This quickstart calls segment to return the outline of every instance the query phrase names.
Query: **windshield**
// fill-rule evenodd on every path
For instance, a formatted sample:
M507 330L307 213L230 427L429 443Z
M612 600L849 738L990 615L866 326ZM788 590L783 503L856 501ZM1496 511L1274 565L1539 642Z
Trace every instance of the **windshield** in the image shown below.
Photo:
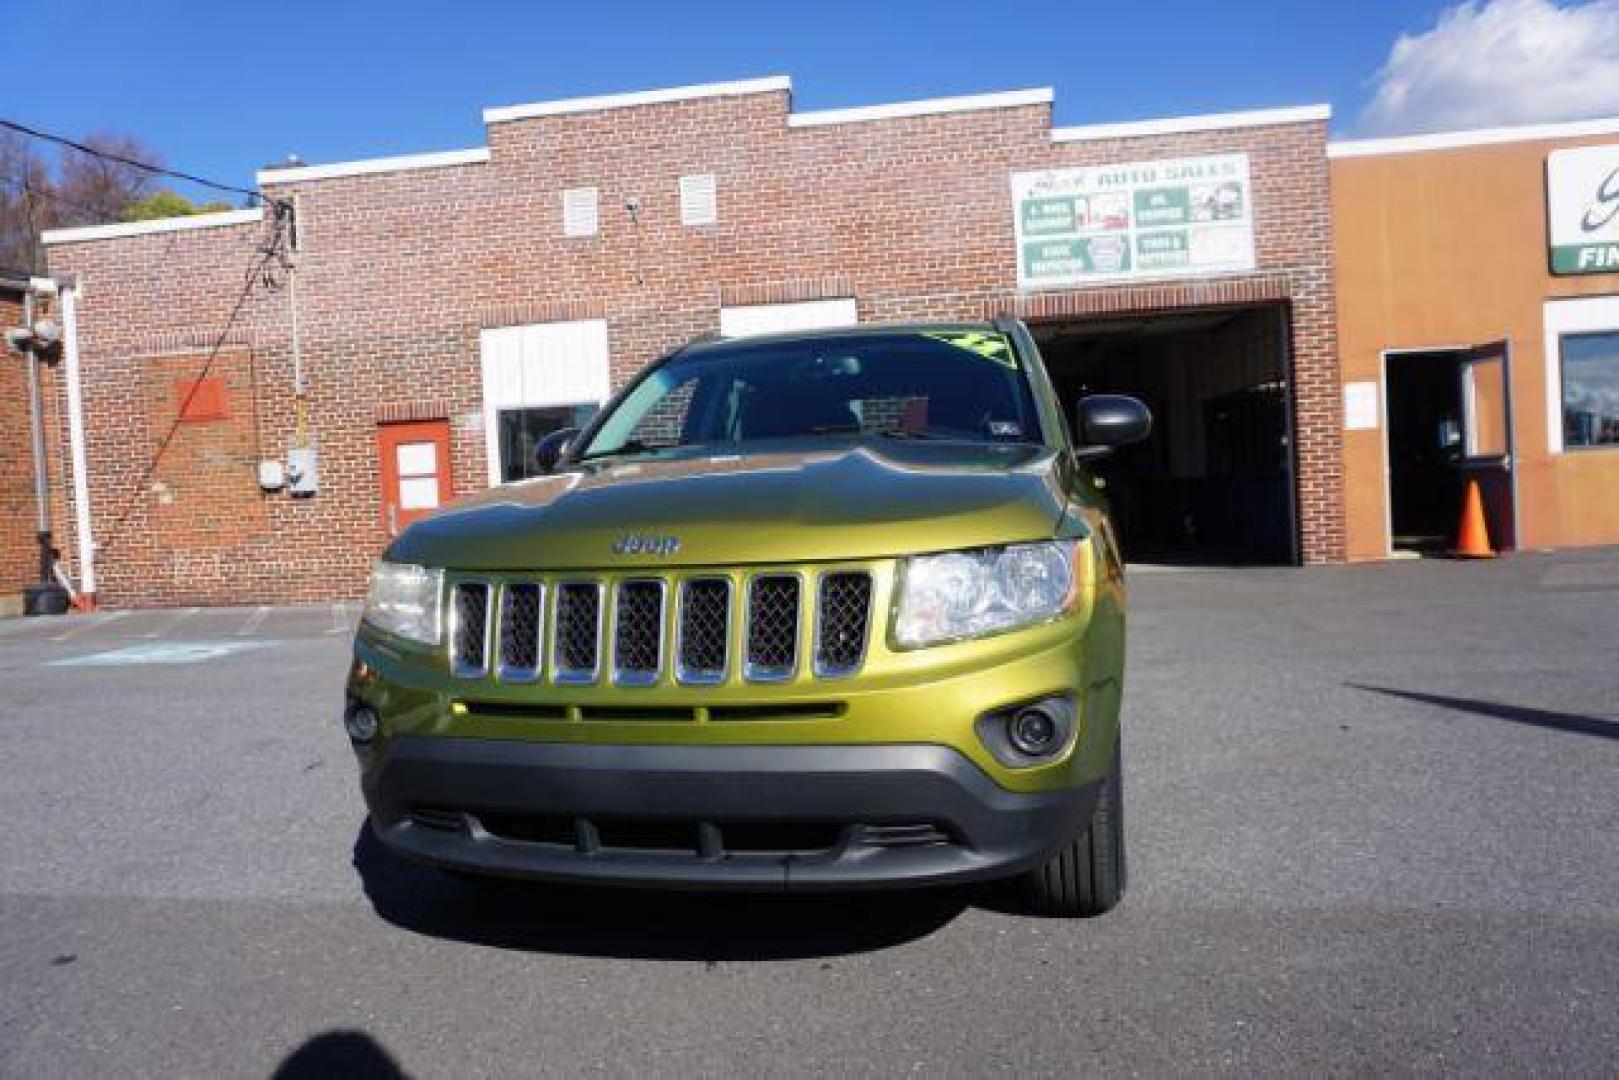
M602 422L579 458L644 453L685 445L735 447L759 440L843 435L992 442L1039 442L1041 431L1027 380L1005 335L993 331L941 330L873 333L730 345L673 357L643 379Z

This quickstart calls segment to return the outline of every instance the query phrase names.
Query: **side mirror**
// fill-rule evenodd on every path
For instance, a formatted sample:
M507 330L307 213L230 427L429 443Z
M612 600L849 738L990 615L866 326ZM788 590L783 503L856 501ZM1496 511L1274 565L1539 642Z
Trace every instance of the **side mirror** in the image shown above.
M580 433L577 427L564 427L544 436L534 447L534 457L535 463L542 474L549 474L554 472L560 459L573 439Z
M1148 437L1152 428L1152 418L1149 410L1142 402L1132 397L1117 395L1092 395L1081 399L1077 406L1079 448L1081 453L1096 453L1142 441Z

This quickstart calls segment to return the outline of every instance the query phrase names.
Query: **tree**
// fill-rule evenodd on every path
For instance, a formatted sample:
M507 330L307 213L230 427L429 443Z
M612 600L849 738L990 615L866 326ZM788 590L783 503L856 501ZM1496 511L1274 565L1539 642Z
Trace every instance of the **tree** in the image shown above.
M162 189L142 199L132 202L125 208L122 220L131 222L185 216L231 210L230 204L222 201L216 201L198 204L171 190Z
M0 131L0 269L31 273L38 272L43 266L37 238L41 230L55 225L54 207L46 197L53 190L47 165L23 136L7 131Z
M18 133L0 130L0 268L36 274L45 270L40 234L48 229L101 224L187 214L228 207L216 202L198 206L174 192L156 190L156 175L122 162L68 148L53 160L42 153L39 144ZM89 148L127 159L161 166L158 156L133 136L95 132L79 141Z
M62 200L60 212L65 224L86 225L122 221L132 205L152 194L157 184L154 174L109 158L70 149L63 151L56 189ZM131 136L106 133L94 133L81 140L86 146L109 155L160 165L161 161L150 149Z

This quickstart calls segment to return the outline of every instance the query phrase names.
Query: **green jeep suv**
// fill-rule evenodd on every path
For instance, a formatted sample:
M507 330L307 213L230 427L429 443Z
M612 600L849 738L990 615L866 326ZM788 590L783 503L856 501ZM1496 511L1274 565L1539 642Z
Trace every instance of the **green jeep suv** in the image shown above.
M899 887L1022 877L1037 911L1085 917L1111 909L1125 889L1119 722L1124 654L1124 589L1118 548L1088 458L1146 435L1151 419L1139 401L1107 395L1079 400L1072 434L1026 327L1013 320L981 324L887 325L691 343L648 367L580 431L555 432L534 451L545 475L482 492L404 530L376 565L348 679L345 716L375 834L396 853L458 872L562 881L759 890Z

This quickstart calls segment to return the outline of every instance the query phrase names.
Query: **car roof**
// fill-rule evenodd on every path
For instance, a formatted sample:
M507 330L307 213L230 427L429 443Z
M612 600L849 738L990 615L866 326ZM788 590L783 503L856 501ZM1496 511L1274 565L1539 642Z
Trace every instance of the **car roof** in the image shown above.
M984 321L921 321L917 322L872 322L840 327L781 332L733 337L715 336L697 339L678 351L683 354L703 353L756 345L792 342L835 341L840 339L888 334L914 334L947 331L1002 333L995 325Z

